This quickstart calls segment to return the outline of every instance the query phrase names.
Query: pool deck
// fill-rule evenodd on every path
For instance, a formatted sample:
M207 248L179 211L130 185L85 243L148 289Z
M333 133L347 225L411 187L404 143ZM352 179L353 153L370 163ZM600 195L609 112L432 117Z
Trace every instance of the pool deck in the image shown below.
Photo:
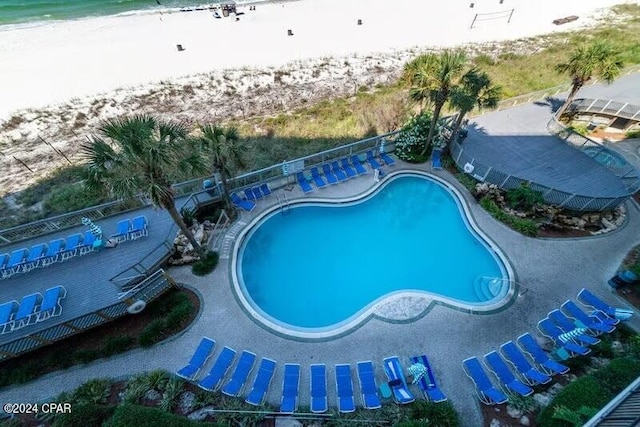
M357 401L360 405L355 365L360 360L373 360L378 381L384 380L382 361L384 357L398 355L407 367L410 355L427 354L441 386L460 414L463 425L474 426L481 425L480 404L475 394L472 382L465 376L461 362L469 356L481 356L525 332L535 332L536 323L568 298L574 298L581 287L587 287L612 305L627 306L608 289L606 281L615 271L628 250L640 243L640 236L623 230L637 230L640 225L640 210L634 202L627 202L628 222L619 230L603 236L579 239L531 239L518 234L490 217L446 170L431 171L429 163L417 166L399 163L389 170L419 170L432 173L456 186L464 196L476 223L501 249L510 262L526 292L501 312L489 315L474 315L437 305L417 320L409 323L388 322L374 317L357 329L341 337L323 342L311 342L291 339L275 335L257 324L239 305L231 289L230 276L229 243L222 249L219 267L207 277L196 277L190 274L190 267L175 267L167 270L177 281L197 291L202 300L202 309L196 320L185 332L150 349L133 351L105 360L51 374L25 385L10 387L0 393L3 402L24 402L41 401L73 389L91 378L108 376L118 378L149 370L162 368L174 372L185 364L202 337L207 336L218 341L214 358L223 346L230 346L238 351L249 350L261 357L269 357L279 362L268 396L268 401L279 406L282 384L284 363L300 363L302 367L300 387L300 407L309 405L309 365L313 363L327 363L329 406L336 407L334 363L351 363ZM365 192L375 184L371 173L310 194L330 199L348 197ZM229 230L234 236L244 224L277 203L273 194L269 199L260 202L254 212L242 214L239 222ZM290 189L278 190L286 193L289 200L304 196L296 186ZM640 316L636 315L630 325L640 330ZM213 362L211 358L203 370L208 371ZM460 259L461 269L465 260ZM249 382L255 377L255 369Z

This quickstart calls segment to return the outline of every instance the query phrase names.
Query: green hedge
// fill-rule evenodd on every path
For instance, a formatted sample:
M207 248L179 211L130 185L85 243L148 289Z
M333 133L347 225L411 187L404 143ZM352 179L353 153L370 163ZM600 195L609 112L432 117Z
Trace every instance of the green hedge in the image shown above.
M88 404L77 404L72 407L72 412L58 415L52 425L52 427L67 427L90 426L100 426L113 415L116 408L113 406L107 406Z
M180 326L184 321L190 317L195 308L185 294L179 293L172 293L165 298L164 301L160 301L151 308L152 315L157 318L149 323L139 335L139 344L143 347L149 347L165 338L169 334Z
M203 276L213 271L217 265L219 260L219 256L218 252L213 251L209 251L204 259L202 259L194 263L192 267L192 273L197 276Z
M171 427L187 427L210 426L216 426L217 424L197 422L188 419L184 417L164 412L159 409L135 405L124 404L117 408L111 419L104 423L102 427L128 427L141 425L145 425L150 427L154 426Z
M534 237L538 235L538 226L534 221L513 216L506 213L492 200L486 197L485 197L480 200L480 205L490 214L499 221L504 223L515 230L526 236Z

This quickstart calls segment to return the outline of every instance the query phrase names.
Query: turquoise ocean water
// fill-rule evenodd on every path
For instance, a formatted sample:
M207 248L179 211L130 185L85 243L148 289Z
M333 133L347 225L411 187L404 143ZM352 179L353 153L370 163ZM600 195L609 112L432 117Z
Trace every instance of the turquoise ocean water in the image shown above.
M154 0L0 0L0 25L15 24L25 24L45 21L64 20L129 13L143 13L155 10L162 10L201 5L207 5L224 2L221 0L158 0L160 4ZM249 3L245 1L235 3Z

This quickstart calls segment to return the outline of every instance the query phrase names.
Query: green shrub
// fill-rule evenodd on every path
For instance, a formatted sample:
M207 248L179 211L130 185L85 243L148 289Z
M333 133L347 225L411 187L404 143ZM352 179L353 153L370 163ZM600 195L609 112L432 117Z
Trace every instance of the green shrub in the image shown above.
M170 312L172 308L189 301L189 300L186 294L177 289L172 289L160 298L153 300L147 307L145 311L155 318L165 316L167 312Z
M102 350L104 356L108 357L117 354L121 353L129 349L133 345L135 341L133 337L127 336L113 336L106 339Z
M183 206L180 211L183 220L187 227L191 227L193 224L196 217L196 210L188 207L187 206Z
M60 188L56 188L45 197L42 210L44 215L55 215L82 209L100 204L109 199L95 192L89 191L81 183L71 184L66 184Z
M118 407L112 417L108 421L103 424L103 427L128 427L140 425L170 427L188 427L211 426L215 424L191 421L184 417L167 413L155 408L125 404Z
M542 193L532 190L528 184L523 182L519 187L507 190L506 195L506 199L508 204L511 208L523 211L531 211L534 207L544 203L544 199Z
M182 391L184 387L184 382L176 377L172 377L166 384L162 397L158 405L160 409L166 412L171 412L175 406L178 398Z
M437 403L421 400L417 400L410 408L410 419L415 420L422 421L423 425L429 425L445 427L456 427L460 425L458 415L453 406L450 402Z
M80 363L84 364L89 363L102 357L101 351L93 349L89 349L85 350L78 350L73 353L74 359Z
M72 395L72 402L80 404L102 404L106 403L109 396L112 382L110 379L102 378L93 379L86 382L77 388Z
M146 376L146 383L148 388L157 390L161 392L164 391L170 379L170 375L167 371L160 369L149 372Z
M112 416L116 408L113 406L107 406L88 404L77 404L72 407L72 412L58 415L52 425L52 427L66 427L89 426L100 426L108 419Z
M524 219L516 217L510 216L509 219L509 223L514 229L522 234L527 236L534 237L538 235L538 225L533 221L529 219Z
M194 263L192 267L192 274L199 276L203 276L213 271L217 265L219 260L219 256L218 252L213 251L209 251L204 258Z
M640 129L634 129L636 130L631 130L625 133L626 138L632 139L635 138L640 138Z
M593 375L600 385L603 388L613 395L617 394L625 388L639 376L640 376L640 362L631 358L622 358L613 359L609 364L596 372Z
M169 330L175 329L181 326L184 321L189 318L193 311L194 307L190 304L182 304L177 306L173 308L170 312L165 318L165 328Z
M139 342L140 346L145 347L149 347L159 341L163 338L163 333L166 327L164 319L156 319L147 325L144 329L140 334L139 338Z
M424 148L430 127L431 116L427 113L422 114L412 117L403 127L395 139L395 153L400 159L414 163L420 163L426 161L430 153L429 149L425 155L420 155Z
M564 406L560 406L555 408L553 419L565 421L571 424L575 427L581 427L587 421L593 417L599 410L586 406L582 406L575 410L570 409Z
M614 396L602 387L594 377L590 375L585 375L567 386L557 394L551 404L542 410L539 415L537 420L540 426L545 427L566 427L566 422L553 418L556 408L564 406L571 410L577 410L583 406L595 408L601 408Z

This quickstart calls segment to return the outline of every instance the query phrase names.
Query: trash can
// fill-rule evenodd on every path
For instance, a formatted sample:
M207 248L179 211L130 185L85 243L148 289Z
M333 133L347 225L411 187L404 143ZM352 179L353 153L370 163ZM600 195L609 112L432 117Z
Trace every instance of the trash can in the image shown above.
M607 282L611 287L616 289L622 286L629 285L633 285L638 283L639 281L637 274L629 270L625 270L618 273L612 278Z

